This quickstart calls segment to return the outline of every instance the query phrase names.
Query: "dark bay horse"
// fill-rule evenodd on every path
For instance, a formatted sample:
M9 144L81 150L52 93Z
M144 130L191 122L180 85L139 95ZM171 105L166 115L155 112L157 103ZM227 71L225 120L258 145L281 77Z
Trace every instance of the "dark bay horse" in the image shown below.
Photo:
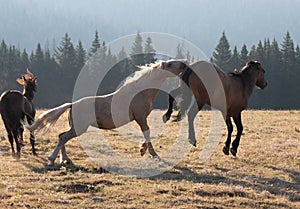
M30 125L34 120L35 115L36 111L34 106L32 102L34 95L37 90L37 79L27 68L27 74L23 75L21 80L19 77L16 81L23 86L23 93L19 91L15 90L8 90L3 93L0 98L0 111L8 136L10 144L11 144L12 152L14 155L15 153L13 142L15 140L17 152L17 157L20 158L20 154L21 148L20 143L24 142L23 141L23 130L24 132L23 124L25 117ZM35 143L35 139L33 134L31 131L30 136L30 142L32 146L32 153L36 156Z
M183 62L175 61L170 62L164 62L153 64L149 66L145 66L132 77L127 80L120 88L113 93L101 96L95 96L85 97L72 103L66 103L58 107L49 110L42 114L32 125L27 128L31 131L39 131L52 124L66 111L70 108L69 115L69 123L71 127L68 131L64 132L59 135L59 141L52 154L47 157L52 165L61 149L61 154L60 159L61 163L65 161L68 163L72 163L71 159L66 155L65 145L69 140L86 132L89 126L92 126L101 129L113 129L126 124L133 120L137 122L143 133L145 140L140 150L142 157L149 147L149 153L154 157L158 157L151 143L149 127L147 123L147 118L152 109L152 105L160 87L167 77L176 76L184 71L186 66Z
M201 110L204 105L208 105L221 110L227 126L228 134L223 150L224 154L229 155L229 150L235 157L236 155L243 129L241 117L241 112L247 107L249 99L255 86L263 89L268 85L264 77L265 71L259 62L255 61L250 61L242 68L229 73L226 73L216 66L204 61L198 61L190 65L190 70L184 71L190 75L186 76L182 76L185 78L184 82L189 86L190 90L194 96L196 101L191 107L188 112L189 134L189 140L192 145L196 146L195 134L193 121L197 113ZM231 119L232 117L237 128L237 134L230 149L231 138L233 127ZM163 116L164 120L170 118L171 109L173 104L169 102L169 111ZM215 70L218 79L212 79L207 75ZM188 101L184 103L190 104L191 96L189 95L183 95L183 98ZM188 106L181 108L181 112L185 112ZM224 102L222 103L222 97L224 97ZM217 80L220 80L219 85Z

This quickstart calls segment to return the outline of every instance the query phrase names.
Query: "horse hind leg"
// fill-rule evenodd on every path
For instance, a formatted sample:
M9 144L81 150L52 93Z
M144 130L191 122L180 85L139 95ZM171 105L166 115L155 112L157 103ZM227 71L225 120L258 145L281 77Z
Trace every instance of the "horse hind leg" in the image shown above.
M14 138L12 132L10 131L8 131L8 137L12 150L12 154L15 155L15 152L13 142Z
M21 151L21 147L19 141L19 133L18 129L14 129L16 130L13 130L13 137L15 140L17 152L16 156L18 158L16 159L20 159L21 153L20 155Z
M149 152L152 157L155 158L159 158L158 154L155 151L152 145L150 135L150 131L149 127L147 123L147 121L144 117L144 119L136 120L136 121L140 126L144 136L145 140L140 150L141 156L143 156L149 148Z
M60 150L62 149L62 157L68 158L65 151L64 145L71 139L77 136L75 131L73 127L70 127L72 128L68 131L64 132L59 135L59 139L58 143L56 147L52 153L52 154L48 156L48 160L50 161L50 165L54 165L54 162Z
M226 122L228 134L227 139L225 143L225 146L223 148L223 152L225 155L229 155L229 151L231 140L231 136L233 131L233 127L230 117L227 117L225 121Z
M64 144L61 149L60 162L60 164L73 164L72 160L69 158L66 152L66 149Z
M7 134L11 147L12 151L12 155L15 155L15 151L13 143L14 139L11 129L10 129L5 120L3 120L5 128L6 128Z

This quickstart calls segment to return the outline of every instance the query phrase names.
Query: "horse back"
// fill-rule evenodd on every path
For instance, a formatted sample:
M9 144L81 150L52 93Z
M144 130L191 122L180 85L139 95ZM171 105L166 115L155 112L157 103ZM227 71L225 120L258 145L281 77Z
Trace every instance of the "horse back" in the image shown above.
M8 90L3 93L0 98L0 112L2 116L3 120L9 121L13 122L15 120L19 120L19 119L24 117L24 98L23 94L19 91L13 90Z

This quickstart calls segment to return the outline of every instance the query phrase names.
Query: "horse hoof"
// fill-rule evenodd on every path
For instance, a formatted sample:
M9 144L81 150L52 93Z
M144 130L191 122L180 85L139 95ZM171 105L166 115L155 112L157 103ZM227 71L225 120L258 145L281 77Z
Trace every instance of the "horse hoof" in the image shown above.
M232 148L231 147L230 151L232 155L236 157L237 152L238 151L234 149Z
M141 156L143 156L146 152L148 148L148 144L144 142L141 147L140 150Z
M162 118L164 123L165 123L170 119L170 115L165 114L164 116L163 114L163 118Z
M225 155L229 155L229 148L225 146L223 148L223 152Z
M196 147L196 140L190 139L189 138L189 143L195 147Z
M161 161L161 157L160 159L159 155L153 155L155 156L151 156L151 158L157 161Z
M20 160L20 153L17 153L15 156L17 160Z
M65 159L59 163L62 165L74 165L71 159Z

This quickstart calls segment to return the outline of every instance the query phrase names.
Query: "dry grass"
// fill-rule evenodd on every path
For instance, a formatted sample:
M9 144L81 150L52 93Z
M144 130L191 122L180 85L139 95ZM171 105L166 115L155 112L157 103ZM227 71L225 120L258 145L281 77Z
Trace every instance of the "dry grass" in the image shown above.
M215 152L207 162L201 164L199 160L200 150L209 131L210 123L210 111L205 111L198 115L197 121L201 121L201 132L197 135L198 147L190 150L175 167L159 175L145 178L139 178L114 174L106 171L90 159L80 145L78 138L71 140L67 145L67 150L75 165L48 167L46 155L51 153L57 143L57 135L68 128L67 118L65 114L51 131L37 138L38 157L32 156L29 142L22 149L21 159L17 160L12 156L8 140L0 142L0 154L2 160L0 166L0 208L164 208L300 208L300 111L247 111L243 112L244 131L237 157L223 155L222 148L226 132L224 128L222 139ZM119 131L99 131L107 140L106 144L99 144L94 148L100 153L105 153L102 162L109 167L109 153L106 147L111 147L123 156L142 161L149 160L147 156L139 157L139 146L143 139L140 131L131 131L130 127L136 127L136 124ZM164 155L176 141L181 125L180 123L168 123L164 127L161 122L162 111L154 111L151 115L151 127L154 140L153 144L159 154ZM176 156L180 151L174 149L170 154ZM6 134L1 123L1 134ZM129 164L127 170L133 169ZM185 142L187 138L180 139Z

